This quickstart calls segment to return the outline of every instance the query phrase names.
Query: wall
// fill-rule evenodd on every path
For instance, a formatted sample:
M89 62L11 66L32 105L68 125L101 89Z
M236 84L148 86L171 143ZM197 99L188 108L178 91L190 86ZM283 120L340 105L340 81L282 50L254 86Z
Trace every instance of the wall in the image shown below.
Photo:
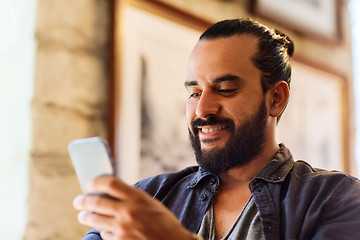
M89 228L81 225L77 222L77 213L72 206L72 199L81 192L67 152L67 143L74 139L99 135L107 138L108 88L108 61L109 5L108 1L96 0L38 0L36 35L37 45L35 67L34 95L31 108L32 114L32 142L29 170L28 218L26 232L24 239L66 239L80 239Z
M20 239L24 233L27 217L26 215L27 207L26 203L28 191L27 170L31 144L31 124L30 105L33 94L35 41L34 36L36 5L36 0L14 0L12 1L3 1L0 10L0 125L0 217L0 236L4 239Z

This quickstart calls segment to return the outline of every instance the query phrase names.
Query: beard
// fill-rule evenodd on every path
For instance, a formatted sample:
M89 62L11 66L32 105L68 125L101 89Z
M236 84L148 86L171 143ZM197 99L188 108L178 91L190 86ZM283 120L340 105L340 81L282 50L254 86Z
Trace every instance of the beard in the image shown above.
M206 119L195 119L191 124L191 130L188 128L191 143L195 154L197 163L205 170L219 175L225 173L232 168L242 166L247 164L262 151L265 140L267 120L267 109L265 104L265 100L263 100L256 114L248 119L236 129L234 121L232 119L224 118L213 115ZM206 125L214 125L219 124L226 126L231 135L229 140L226 142L224 147L220 148L220 147L210 150L201 150L201 144L198 133L199 131L198 127ZM203 142L217 141L216 140L208 139L207 140L203 140Z

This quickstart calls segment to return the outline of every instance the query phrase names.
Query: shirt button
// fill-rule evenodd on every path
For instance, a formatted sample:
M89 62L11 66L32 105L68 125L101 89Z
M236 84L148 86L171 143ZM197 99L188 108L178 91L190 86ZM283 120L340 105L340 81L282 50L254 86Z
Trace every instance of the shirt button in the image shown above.
M200 198L201 198L202 201L205 201L207 199L207 195L206 194L202 194Z
M267 231L270 232L272 231L272 225L269 224L267 227Z

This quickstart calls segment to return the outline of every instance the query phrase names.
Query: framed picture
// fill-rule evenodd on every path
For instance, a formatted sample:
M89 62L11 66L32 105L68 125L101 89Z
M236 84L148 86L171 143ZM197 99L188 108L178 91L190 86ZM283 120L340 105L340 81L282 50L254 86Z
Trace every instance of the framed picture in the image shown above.
M285 0L253 0L250 5L252 12L284 26L311 37L331 42L339 42L341 37L340 20L340 0L291 0L293 1Z
M339 170L348 171L348 160L346 146L346 137L347 124L346 113L347 109L346 94L346 82L344 78L336 74L316 68L303 62L297 61L293 61L293 68L290 92L290 97L288 105L278 125L277 130L278 141L283 142L291 150L295 160L302 159L308 162L314 167L332 170Z
M168 8L154 9L154 5L138 4L142 1L125 1L121 9L121 45L117 52L121 59L117 68L122 69L118 81L118 88L116 92L119 101L117 113L116 129L119 170L121 178L133 183L138 180L155 174L177 170L195 164L194 155L189 141L185 115L185 106L187 95L184 85L188 59L193 48L197 42L201 32L207 27L200 27L207 23L180 12L176 12ZM171 18L164 17L164 14L170 14ZM181 15L175 21L174 17L177 14ZM186 19L187 24L182 23Z
M116 156L118 162L120 177L129 183L133 183L140 179L156 174L180 169L195 164L194 154L189 142L185 116L186 92L184 86L188 58L201 33L206 27L207 23L201 26L202 21L191 21L191 16L182 13L174 19L177 12L162 7L160 12L152 7L146 6L138 3L150 1L128 1L122 1L121 12L117 21L119 29L117 37L120 44L115 53L119 59L115 68L121 70L116 78L115 99L117 107L115 112ZM303 159L320 168L347 170L346 143L346 121L345 81L342 77L298 60L294 64L290 102L278 126L278 140L288 146L296 159Z

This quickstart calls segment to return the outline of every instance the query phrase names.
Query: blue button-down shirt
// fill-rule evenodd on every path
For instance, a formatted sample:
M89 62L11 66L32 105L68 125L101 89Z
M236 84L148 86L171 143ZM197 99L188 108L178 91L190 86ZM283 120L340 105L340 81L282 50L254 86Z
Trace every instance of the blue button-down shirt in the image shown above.
M265 239L360 239L360 180L345 173L327 171L315 169L305 162L301 161L294 162L290 152L284 145L280 144L280 148L273 160L260 171L249 186L252 195L259 212ZM220 178L198 167L190 167L178 172L158 175L138 182L136 186L158 199L174 213L182 224L193 233L198 231L206 211L220 184ZM91 230L84 239L101 239L96 230Z

